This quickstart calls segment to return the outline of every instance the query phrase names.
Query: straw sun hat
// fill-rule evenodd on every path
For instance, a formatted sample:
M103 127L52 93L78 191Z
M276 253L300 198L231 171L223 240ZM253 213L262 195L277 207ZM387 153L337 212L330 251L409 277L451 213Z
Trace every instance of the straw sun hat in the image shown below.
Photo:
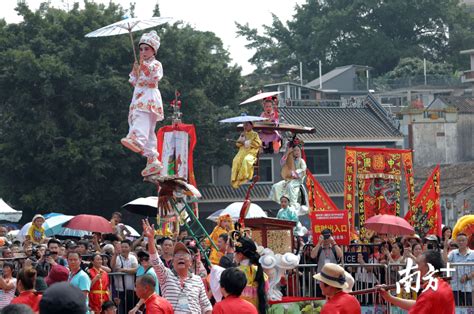
M321 272L313 276L313 278L322 282L330 286L337 288L342 288L340 289L348 288L348 283L347 283L344 269L340 266L336 264L330 263L326 263L321 270Z

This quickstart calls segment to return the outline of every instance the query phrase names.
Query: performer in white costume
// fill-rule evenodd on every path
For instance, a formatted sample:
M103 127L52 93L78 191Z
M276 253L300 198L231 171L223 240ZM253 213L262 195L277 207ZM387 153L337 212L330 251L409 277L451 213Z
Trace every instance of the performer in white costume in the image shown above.
M130 75L129 81L134 87L133 97L130 106L128 119L129 125L129 131L127 136L121 140L122 144L129 149L148 158L146 168L141 172L144 177L159 173L162 167L161 163L158 159L157 144L155 129L157 121L162 121L164 117L162 100L158 85L163 76L163 69L161 63L154 58L160 45L160 38L154 30L150 32L143 34L139 42L140 54L140 64L135 63Z
M301 157L301 148L298 146L294 146L293 148L289 148L282 159L288 166L287 176L283 175L284 171L282 169L282 174L283 180L273 185L269 196L271 200L280 203L282 196L286 196L289 200L289 206L293 207L295 210L299 211L301 206L301 198L305 197L301 191L302 186L305 181L307 167L305 162ZM292 165L290 158L293 158L294 166Z

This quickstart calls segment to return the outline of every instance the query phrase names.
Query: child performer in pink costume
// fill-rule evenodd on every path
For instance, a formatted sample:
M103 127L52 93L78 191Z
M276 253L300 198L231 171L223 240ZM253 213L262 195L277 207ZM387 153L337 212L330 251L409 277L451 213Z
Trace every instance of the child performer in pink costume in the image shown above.
M278 153L281 145L280 140L281 142L281 137L277 131L265 130L261 130L263 131L259 131L259 136L263 144L264 153ZM278 125L278 115L277 108L274 108L274 104L273 100L269 97L263 101L263 107L264 111L262 112L260 116L268 119L272 122Z
M158 85L163 76L163 69L161 63L154 58L160 45L160 38L154 30L150 32L143 34L139 42L140 54L140 65L135 63L131 73L129 81L134 87L133 97L130 106L128 119L129 125L129 131L127 136L121 140L122 145L133 151L147 157L147 164L141 173L144 177L159 173L162 167L162 163L158 160L157 143L155 129L157 121L162 121L164 117L162 100Z

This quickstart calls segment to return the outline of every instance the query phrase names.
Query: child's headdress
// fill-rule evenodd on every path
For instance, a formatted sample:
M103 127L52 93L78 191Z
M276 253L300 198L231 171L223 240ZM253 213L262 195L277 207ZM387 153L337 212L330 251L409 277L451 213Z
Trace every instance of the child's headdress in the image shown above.
M139 46L142 44L146 44L154 49L155 54L156 54L160 46L160 38L156 32L156 31L153 30L148 33L144 33L141 37L139 42Z

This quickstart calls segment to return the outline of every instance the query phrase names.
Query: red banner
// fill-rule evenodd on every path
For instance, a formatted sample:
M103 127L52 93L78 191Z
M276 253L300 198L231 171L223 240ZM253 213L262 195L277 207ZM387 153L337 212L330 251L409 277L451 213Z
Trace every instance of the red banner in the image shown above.
M335 204L324 189L310 171L308 168L306 171L306 185L308 193L308 197L309 209L310 212L314 211L329 210L339 210Z
M189 183L197 187L195 178L194 174L193 163L193 151L195 147L197 141L195 129L194 125L190 124L177 123L179 124L165 126L160 128L157 133L158 147L158 151L160 160L164 163L163 156L164 146L165 142L165 137L166 133L174 133L183 132L187 134L189 140L189 145L190 146L186 147L187 151L187 156L183 156L182 159L176 158L173 162L173 171L177 174L179 173L178 169L179 165L187 165L187 172L185 176ZM177 151L179 147L173 142L173 148ZM164 171L168 171L169 166L164 168ZM168 173L164 174L168 176Z
M346 149L345 158L345 167L344 190L344 209L348 212L348 216L350 228L353 233L355 233L355 201L356 197L355 193L356 185L356 166L355 162L356 158L356 151L348 149Z
M332 231L333 237L337 244L342 245L349 245L350 243L348 212L344 210L325 210L323 211L316 211L310 212L309 216L310 218L313 237L313 242L316 243L321 234L324 229L329 229Z
M344 196L345 208L349 213L349 221L351 225L351 230L354 231L354 216L355 200L356 196L358 200L359 224L359 235L362 240L365 236L365 220L375 215L380 214L400 215L400 187L402 176L402 165L405 165L405 177L408 178L407 184L409 192L413 183L409 176L413 174L412 170L411 151L398 149L384 148L346 147L345 175L345 192ZM408 162L408 169L406 164L403 162Z
M431 175L425 183L415 201L414 210L409 210L404 218L415 228L415 232L422 238L428 234L434 234L441 237L442 226L442 218L440 206L440 166L436 166Z
M408 192L408 207L409 211L414 209L415 201L415 196L414 177L413 168L412 151L404 153L402 153L402 159L404 168L405 176L406 183Z
M159 159L163 164L163 168L161 172L161 176L177 176L185 178L188 182L197 188L197 184L195 178L193 164L193 152L197 142L197 139L194 125L190 124L176 123L178 124L163 126L158 130L157 135ZM199 216L198 206L198 202L193 202L192 205L194 212L197 217Z

